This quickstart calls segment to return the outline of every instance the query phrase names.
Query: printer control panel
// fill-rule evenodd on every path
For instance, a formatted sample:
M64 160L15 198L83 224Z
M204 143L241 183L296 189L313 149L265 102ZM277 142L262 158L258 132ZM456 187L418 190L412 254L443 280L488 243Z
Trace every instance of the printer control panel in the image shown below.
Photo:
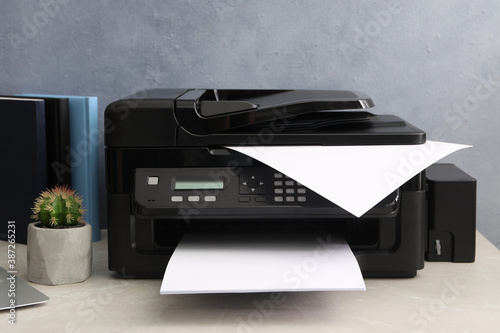
M202 208L237 208L270 206L274 207L303 206L336 206L330 202L289 177L269 167L239 167L235 169L216 167L209 167L205 168L139 168L135 170L134 194L136 203L143 208L181 208L185 207Z
M277 171L269 172L258 170L252 170L248 171L244 171L239 174L239 193L238 202L251 202L253 199L258 202L291 203L297 202L299 203L303 203L307 202L307 195L308 190L301 184Z

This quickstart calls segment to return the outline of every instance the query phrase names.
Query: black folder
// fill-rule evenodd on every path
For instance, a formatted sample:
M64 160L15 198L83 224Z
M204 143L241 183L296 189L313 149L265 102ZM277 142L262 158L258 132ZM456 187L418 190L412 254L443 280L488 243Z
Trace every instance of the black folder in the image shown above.
M47 144L47 157L48 187L52 187L56 185L67 185L71 186L71 172L70 139L69 100L66 98L43 98L45 105L46 138Z
M2 207L0 211L0 239L14 238L16 243L27 243L27 226L30 222L31 208L37 195L47 187L47 151L46 134L45 103L43 99L30 99L10 97L0 97L0 122L4 125L0 135L0 150L2 154L2 162L0 166L1 183L0 200Z

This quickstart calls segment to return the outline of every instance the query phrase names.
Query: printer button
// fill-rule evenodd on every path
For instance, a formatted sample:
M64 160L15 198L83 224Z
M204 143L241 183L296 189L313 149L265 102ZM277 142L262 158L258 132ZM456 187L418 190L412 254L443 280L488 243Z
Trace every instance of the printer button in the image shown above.
M216 196L205 196L204 199L205 202L215 202L216 200Z
M198 202L200 201L200 197L198 196L188 196L188 201L191 202Z
M274 173L274 178L279 179L283 178L283 174L281 173Z
M257 188L259 185L259 181L256 179L254 178L247 181L247 186L251 188Z
M283 184L283 182L281 181L274 181L274 186L282 186Z
M240 196L238 199L239 202L250 202L251 198L248 196Z
M297 193L300 194L305 194L306 193L306 189L304 188L299 188L298 190L297 188Z
M275 202L283 202L283 197L281 196L275 196L274 199Z
M149 176L148 178L147 176L147 181L148 185L158 185L159 181L159 177L155 176Z
M240 175L240 179L239 194L266 194L266 189L265 178L261 175L249 174L244 175Z
M281 188L275 188L274 191L275 194L283 194L283 189Z
M287 202L294 202L295 201L295 197L291 196L287 196L286 199Z
M298 196L297 199L298 202L306 202L306 197L304 196Z
M183 197L181 196L172 196L171 199L172 202L181 202L183 201Z
M287 194L294 194L295 192L296 191L292 188L287 188L286 191Z
M294 185L294 181L292 180L287 180L286 182L285 180L285 185L288 186L293 186Z

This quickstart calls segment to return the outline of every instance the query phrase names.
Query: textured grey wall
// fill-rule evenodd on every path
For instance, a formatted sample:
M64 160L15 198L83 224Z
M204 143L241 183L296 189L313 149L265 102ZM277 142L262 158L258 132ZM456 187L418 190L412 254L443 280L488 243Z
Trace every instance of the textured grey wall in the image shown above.
M156 87L263 88L351 89L363 91L373 98L377 106L374 111L397 114L428 132L429 139L471 144L476 147L455 154L445 160L454 163L478 179L478 227L495 245L500 246L500 182L499 169L500 119L497 115L500 102L500 2L492 0L476 1L333 1L194 1L180 0L162 1L106 0L100 1L78 0L5 0L0 13L0 94L29 92L88 95L98 95L101 114L109 102L144 88Z

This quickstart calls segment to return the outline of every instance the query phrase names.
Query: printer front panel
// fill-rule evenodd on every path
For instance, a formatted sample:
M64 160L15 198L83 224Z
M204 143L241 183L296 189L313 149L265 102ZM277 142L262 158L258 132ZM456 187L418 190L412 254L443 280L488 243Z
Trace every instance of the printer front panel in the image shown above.
M405 237L414 237L418 245L423 235L414 233L422 228L423 222L419 217L405 222L401 216L401 199L408 196L398 190L383 201L368 214L360 218L356 218L291 179L256 161L237 154L215 153L209 148L106 148L107 176L109 248L109 263L110 269L125 277L161 277L170 257L184 233L221 233L260 232L283 233L340 233L344 235L358 258L362 258L361 269L376 266L379 271L371 272L369 276L412 276L421 264L419 259L416 265L411 257L423 249L423 244L419 247L401 250L401 229L409 230ZM396 253L400 262L408 262L396 272L391 271ZM405 205L414 206L411 198Z

